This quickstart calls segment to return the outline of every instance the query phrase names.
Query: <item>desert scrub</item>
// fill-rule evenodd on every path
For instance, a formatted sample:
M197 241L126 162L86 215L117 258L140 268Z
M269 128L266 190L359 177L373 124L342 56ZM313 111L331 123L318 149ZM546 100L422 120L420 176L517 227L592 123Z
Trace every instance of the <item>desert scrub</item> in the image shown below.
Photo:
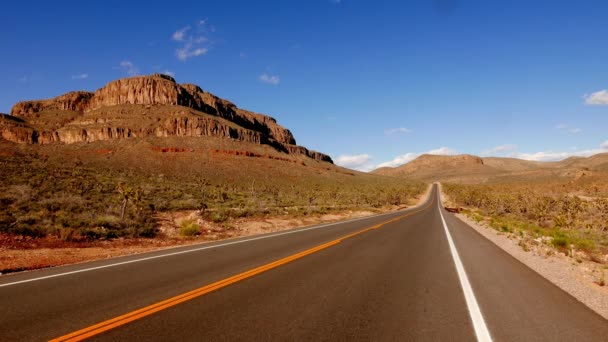
M155 212L197 210L207 220L221 223L242 217L274 215L313 215L346 210L373 210L381 207L406 205L426 190L427 184L371 175L355 176L349 174L325 175L310 169L307 174L290 173L277 178L264 174L250 175L258 169L236 167L218 170L216 164L202 171L182 172L178 167L161 164L144 167L148 156L144 155L131 165L108 163L106 159L96 164L87 163L85 158L51 158L31 152L0 157L0 233L41 237L52 235L65 240L85 240L139 237L153 237L158 233ZM79 148L89 148L90 144ZM56 154L64 154L60 149Z
M544 183L520 184L500 184L478 185L444 184L443 189L451 200L462 206L473 208L481 215L489 218L490 226L499 231L519 231L524 232L533 237L550 237L550 245L566 253L572 246L576 249L587 253L592 259L596 253L603 254L608 253L608 199L600 197L580 196L573 194L577 192L583 194L588 195L585 189L600 189L600 187L591 187L585 179L576 187L576 182L570 182L566 184L548 184ZM592 193L598 194L599 190Z

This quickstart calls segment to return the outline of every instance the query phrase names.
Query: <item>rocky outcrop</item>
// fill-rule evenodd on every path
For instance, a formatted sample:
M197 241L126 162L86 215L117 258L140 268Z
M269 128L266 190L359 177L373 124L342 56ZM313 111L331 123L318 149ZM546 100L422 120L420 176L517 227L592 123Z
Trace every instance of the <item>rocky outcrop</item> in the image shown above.
M332 158L327 155L315 151L309 150L306 148L302 146L290 145L286 145L288 152L294 154L299 154L308 156L308 157L316 160L328 162L333 163Z
M73 92L46 100L18 102L11 110L12 118L33 119L37 123L32 128L23 120L23 127L4 125L2 129L2 137L7 140L29 143L69 143L154 136L158 137L177 136L213 136L224 137L253 143L270 145L282 152L306 156L321 161L333 162L329 156L296 145L296 141L291 132L278 124L275 119L269 116L241 109L231 102L214 95L193 84L179 84L170 76L158 74L147 76L139 76L117 80L109 83L95 92ZM154 123L143 127L136 123L137 119L126 115L109 119L94 116L100 111L117 110L121 106L138 106L147 109L153 107L167 110L165 117L157 117ZM51 111L72 111L80 115L75 115L71 122L61 123L61 127L49 129L50 125L41 125ZM191 112L187 115L176 116L174 106L188 107L201 115ZM140 110L132 110L137 115L147 115ZM52 122L57 125L56 117ZM228 124L223 119L233 124Z
M23 117L27 117L43 111L54 110L65 110L81 112L89 108L91 100L94 94L89 92L79 91L75 91L57 97L52 99L32 101L27 101L19 102L12 107L11 114L12 116Z
M19 118L0 113L0 138L14 142L32 144L37 143L38 139L37 132L23 120Z
M190 96L185 89L178 85L172 77L164 75L157 74L150 76L141 76L115 80L95 92L92 100L85 111L89 111L104 107L123 104L156 105L181 105L189 107L191 106Z

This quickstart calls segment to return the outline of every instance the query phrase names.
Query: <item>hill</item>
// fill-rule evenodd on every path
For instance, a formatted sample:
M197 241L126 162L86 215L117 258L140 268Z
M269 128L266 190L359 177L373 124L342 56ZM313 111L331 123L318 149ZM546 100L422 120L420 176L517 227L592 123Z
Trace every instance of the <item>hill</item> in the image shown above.
M581 157L575 157L556 162L542 162L530 161L513 158L507 158L493 157L483 158L470 155L457 155L453 156L439 155L423 155L406 164L393 168L387 167L376 169L372 173L382 175L421 180L440 180L452 182L473 183L480 183L498 181L536 181L544 179L576 178L601 175L608 170L608 153L594 155L587 158Z

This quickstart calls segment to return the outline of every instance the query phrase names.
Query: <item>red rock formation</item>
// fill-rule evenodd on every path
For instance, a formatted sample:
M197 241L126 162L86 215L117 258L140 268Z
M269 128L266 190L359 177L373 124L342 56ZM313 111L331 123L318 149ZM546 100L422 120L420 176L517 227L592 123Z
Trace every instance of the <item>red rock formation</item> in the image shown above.
M77 111L81 112L89 108L90 101L93 96L93 93L81 91L75 91L56 97L52 99L28 101L19 102L12 107L11 114L12 116L25 117L31 116L33 114L48 110L64 110Z
M270 145L283 152L294 154L301 154L317 160L332 162L329 156L298 146L291 132L278 124L274 118L245 110L239 108L231 102L204 91L199 86L192 84L178 85L172 77L159 74L148 76L139 76L112 81L94 93L86 92L73 92L47 100L18 102L11 110L11 115L26 119L35 117L37 123L33 128L23 122L24 127L4 125L1 132L4 139L18 142L35 143L69 143L154 136L160 137L177 136L217 136L255 143ZM159 118L149 125L134 124L130 113L138 113L144 115L141 110L124 113L117 107L126 105L144 106L146 110L154 106L166 106L168 111L164 119ZM76 113L71 122L61 124L61 127L36 129L45 119L45 111L72 111ZM233 126L224 121L193 113L177 115L173 106L181 106L190 108L198 112L221 118L233 123ZM117 115L110 117L94 117L99 110L110 111Z
M91 111L103 107L123 104L158 105L182 105L190 107L191 102L186 91L177 84L173 78L165 75L156 74L151 76L139 76L112 81L105 86L95 92L92 100L85 111Z
M11 141L15 142L26 143L30 144L37 143L37 135L36 131L23 120L19 118L10 116L6 114L0 114L0 138Z

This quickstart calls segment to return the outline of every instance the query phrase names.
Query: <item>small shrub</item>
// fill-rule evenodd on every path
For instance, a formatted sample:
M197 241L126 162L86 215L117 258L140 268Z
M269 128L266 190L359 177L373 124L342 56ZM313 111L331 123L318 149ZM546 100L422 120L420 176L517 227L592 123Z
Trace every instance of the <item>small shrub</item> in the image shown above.
M602 287L606 285L605 274L606 273L602 270L600 270L600 275L596 281L596 285L597 284Z
M595 250L595 245L594 241L586 239L579 239L581 240L577 240L574 244L577 249L584 251L591 251Z
M192 220L185 220L181 222L180 227L180 235L189 237L199 235L201 227L197 223Z
M221 223L226 221L229 219L229 215L227 211L225 210L219 210L211 214L211 218L212 222L217 223Z
M554 247L561 248L567 248L570 244L570 240L564 235L560 233L556 233L553 238L551 242Z
M518 244L525 252L529 252L530 250L529 246L526 242L525 240L521 239L518 243Z
M75 237L77 231L71 228L61 228L58 230L59 236L59 238L63 241L73 241Z

